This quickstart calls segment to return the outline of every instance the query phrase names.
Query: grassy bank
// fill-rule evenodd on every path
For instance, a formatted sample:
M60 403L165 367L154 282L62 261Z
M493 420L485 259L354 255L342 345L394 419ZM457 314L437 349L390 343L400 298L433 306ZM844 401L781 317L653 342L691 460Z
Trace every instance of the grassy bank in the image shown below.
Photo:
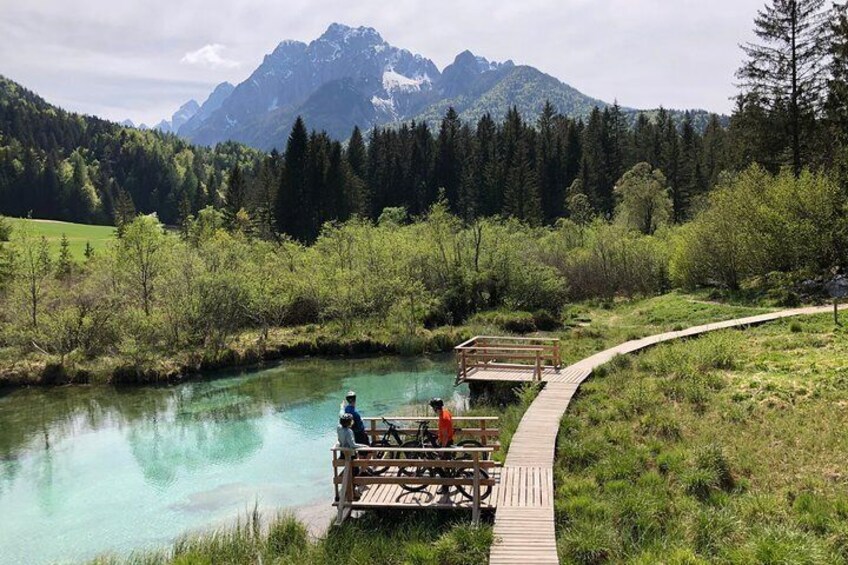
M834 327L829 315L768 324L745 332L728 331L694 340L661 346L635 358L620 358L584 384L561 425L556 466L556 511L560 556L563 563L631 562L636 563L840 563L848 559L848 502L844 470L848 461L845 404L848 400L846 329Z
M368 563L392 565L476 565L486 562L492 537L491 527L487 525L475 529L460 515L445 515L425 512L407 513L381 513L371 512L360 519L347 521L343 526L330 529L326 537L316 541L310 540L305 527L293 518L285 516L274 519L267 528L261 524L261 518L255 514L234 528L209 534L184 537L177 540L169 550L137 553L125 557L107 556L95 560L92 565L192 565L217 563L240 564L258 563L284 565L327 565Z
M584 302L567 307L559 320L531 312L495 311L479 313L462 326L443 326L430 330L420 329L411 335L387 324L372 321L360 323L353 331L333 323L271 329L265 337L256 331L243 332L231 340L228 346L217 350L199 348L178 350L166 349L138 351L128 350L94 358L75 356L64 359L38 351L25 351L11 347L0 350L0 386L48 385L78 383L148 384L158 382L176 382L203 372L307 355L363 355L386 354L416 355L421 353L450 351L457 344L471 336L483 334L545 334L560 337L563 341L563 362L569 363L626 340L703 323L762 313L768 309L742 304L710 302L704 294L687 294L675 292L652 298L609 302Z

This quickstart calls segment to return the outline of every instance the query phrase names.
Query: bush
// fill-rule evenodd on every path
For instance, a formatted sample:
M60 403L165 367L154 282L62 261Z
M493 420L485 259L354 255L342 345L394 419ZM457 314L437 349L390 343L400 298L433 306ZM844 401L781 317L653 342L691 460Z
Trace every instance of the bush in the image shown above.
M557 317L546 310L538 310L532 314L534 326L541 331L552 331L561 327L561 324Z

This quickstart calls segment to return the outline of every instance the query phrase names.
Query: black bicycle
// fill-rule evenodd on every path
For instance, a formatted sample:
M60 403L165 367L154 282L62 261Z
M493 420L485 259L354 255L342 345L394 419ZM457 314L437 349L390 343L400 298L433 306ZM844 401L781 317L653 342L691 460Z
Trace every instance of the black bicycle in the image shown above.
M401 453L404 459L426 459L432 461L442 459L456 461L469 461L469 468L465 467L411 466L399 468L398 472L399 476L412 477L421 477L428 475L432 477L473 479L474 475L472 456L468 453L459 451L455 454L444 454L422 451L410 451ZM426 419L418 422L418 428L414 438L401 444L405 448L439 448L437 436L429 430L429 423ZM459 448L468 448L483 447L481 443L475 440L466 439L458 442L454 445ZM401 488L409 492L420 492L426 489L428 485L422 484L400 484ZM468 499L473 499L473 485L456 485L457 490ZM481 499L487 498L491 494L492 486L483 484L480 491ZM490 475L484 470L480 468L479 473L480 479L488 479Z
M375 440L371 443L371 447L377 448L382 447L401 447L404 443L397 426L383 417L382 420L386 428L381 439ZM372 453L372 459L376 461L393 458L398 453L395 451L377 451ZM383 475L389 468L388 466L373 466L369 468L371 475Z

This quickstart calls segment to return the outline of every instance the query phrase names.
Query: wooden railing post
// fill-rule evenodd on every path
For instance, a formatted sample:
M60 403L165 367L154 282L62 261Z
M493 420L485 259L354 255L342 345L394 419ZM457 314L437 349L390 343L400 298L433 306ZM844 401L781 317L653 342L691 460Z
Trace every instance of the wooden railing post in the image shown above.
M481 445L485 447L487 445L486 422L487 421L481 418L479 426L481 431L480 440Z
M472 521L473 525L478 526L480 521L480 463L479 452L473 452L473 494Z
M336 525L341 525L347 516L346 510L349 504L348 497L348 491L353 490L352 479L352 457L346 452L349 450L343 450L342 455L345 461L343 475L341 492L339 498Z
M463 349L461 352L461 372L462 378L463 380L467 378L467 368L466 351Z
M534 380L539 381L541 380L541 353L538 349L536 352L535 368L534 375Z
M557 339L554 343L554 358L555 368L559 369L561 366L560 347L560 343Z

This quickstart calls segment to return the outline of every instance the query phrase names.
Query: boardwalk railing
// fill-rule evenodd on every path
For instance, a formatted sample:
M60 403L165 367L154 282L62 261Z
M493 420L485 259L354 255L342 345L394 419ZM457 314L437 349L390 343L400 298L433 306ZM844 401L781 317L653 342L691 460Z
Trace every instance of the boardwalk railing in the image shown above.
M499 430L497 426L498 417L462 416L453 416L453 421L456 441L463 438L478 440L483 446L492 446L499 450ZM431 423L430 430L435 432L439 418L435 417L386 417L387 420L399 426L396 430L402 436L414 437L418 430L417 424L423 420ZM372 443L383 438L386 431L382 416L377 418L363 418L369 439Z
M481 487L494 487L496 483L491 471L497 465L491 458L496 446L480 447L414 448L397 446L356 449L356 457L352 457L355 451L338 447L332 448L333 458L333 478L338 510L336 525L341 524L356 507L354 492L355 487L365 487L376 488L394 485L462 487L466 492L470 489L472 504L472 521L477 525L480 519ZM382 470L379 475L370 474L365 470L379 466ZM383 507L402 506L387 500ZM374 459L379 454L380 459Z
M557 368L561 367L560 344L559 338L535 338L492 336L476 336L455 347L457 367L456 384L462 383L470 374L480 370L493 369L512 369L533 367L533 381L541 381L543 367L550 366Z

